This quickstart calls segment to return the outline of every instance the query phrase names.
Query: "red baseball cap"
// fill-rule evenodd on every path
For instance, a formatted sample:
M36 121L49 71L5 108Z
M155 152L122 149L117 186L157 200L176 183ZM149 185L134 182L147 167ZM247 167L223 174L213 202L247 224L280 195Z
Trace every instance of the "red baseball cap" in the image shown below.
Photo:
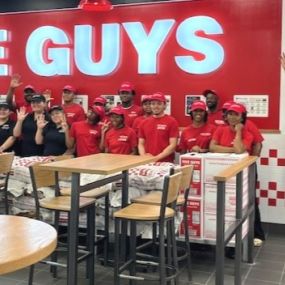
M103 104L101 105L105 105L107 102L107 100L103 97L99 96L101 97L96 97L93 102L93 104L98 103Z
M63 90L67 90L74 93L76 92L76 89L71 85L65 85L63 88Z
M141 98L141 102L143 103L149 101L151 101L151 97L153 96L150 95L142 95Z
M151 101L158 101L166 103L166 99L164 94L161 92L156 92L152 95L151 96Z
M207 95L211 93L212 94L213 94L217 97L219 97L215 90L207 89L202 92L203 96L207 97Z
M100 121L101 120L105 117L105 111L103 107L101 106L90 106L89 109L93 111L95 113L100 117Z
M36 91L34 87L35 86L30 85L26 85L24 88L24 90L29 89L34 90L32 91Z
M207 110L207 107L204 101L198 100L196 101L194 101L191 106L190 111L194 111L199 109L205 111Z
M237 113L241 113L240 114L245 112L245 108L239 104L235 103L231 105L230 105L228 109L227 108L228 113L229 111L233 111Z
M120 107L115 107L111 109L109 113L110 114L123 115L124 117L124 110Z
M237 104L233 101L228 101L224 103L222 107L222 109L228 110L228 108L233 104Z
M132 83L128 82L123 82L120 87L119 90L119 92L124 92L122 91L131 92L134 90L134 87Z

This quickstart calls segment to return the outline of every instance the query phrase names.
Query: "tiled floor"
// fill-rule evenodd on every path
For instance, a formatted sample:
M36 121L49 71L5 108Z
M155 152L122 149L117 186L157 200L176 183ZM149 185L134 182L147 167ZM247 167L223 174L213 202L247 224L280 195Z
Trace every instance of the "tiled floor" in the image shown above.
M276 225L266 224L264 227L267 233L267 239L261 248L255 248L255 263L251 265L245 264L242 265L242 275L243 285L285 285L285 225ZM214 262L215 258L214 253L214 248L210 247L196 247L192 250L193 266L193 283L188 283L185 271L180 278L180 285L192 284L196 285L200 284L207 285L215 284ZM65 270L60 269L58 279L53 279L49 272L49 268L45 265L38 264L36 267L34 282L35 285L57 285L66 284L65 274ZM0 285L22 285L27 284L28 269L25 269L0 277ZM106 267L96 264L96 285L109 285L113 284L113 267ZM230 259L226 259L225 270L225 285L229 285L234 284L234 272L233 268L234 261ZM80 265L78 285L83 285L88 284L84 277L84 263ZM145 285L147 282L137 282L137 284ZM121 284L128 284L128 282L122 282Z

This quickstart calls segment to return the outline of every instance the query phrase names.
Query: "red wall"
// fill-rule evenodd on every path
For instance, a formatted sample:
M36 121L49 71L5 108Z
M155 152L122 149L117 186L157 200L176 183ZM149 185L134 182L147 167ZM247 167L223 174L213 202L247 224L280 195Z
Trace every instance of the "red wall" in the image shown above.
M0 44L8 48L7 60L2 59L0 63L9 63L10 69L9 74L20 73L24 84L33 84L38 90L51 89L56 103L60 102L60 91L64 84L74 84L81 94L89 94L91 100L101 94L115 94L121 82L127 80L134 83L138 94L150 94L156 91L161 91L172 96L172 113L179 121L181 126L187 125L189 120L184 114L184 95L189 94L200 94L205 89L213 89L221 96L221 102L230 98L235 94L268 94L270 99L269 108L269 118L259 118L254 119L262 129L279 129L279 111L280 67L279 56L281 52L281 0L270 1L266 0L203 0L205 1L162 3L116 7L111 12L93 13L76 10L70 10L0 15L0 28L10 30L11 42ZM118 23L136 21L143 22L147 30L151 27L154 21L159 19L175 19L176 22L159 55L159 74L137 75L137 54L124 29L121 29L122 41L122 55L119 68L110 75L103 77L88 76L79 72L73 63L73 74L69 76L42 77L35 74L29 69L25 57L25 48L28 37L36 28L46 25L51 25L62 29L73 39L74 24L89 24L100 28L102 23ZM225 58L221 67L215 71L202 75L194 75L179 69L174 60L174 56L181 55L194 55L198 61L203 59L203 55L186 50L179 46L175 36L177 28L181 22L187 18L201 15L213 17L219 22L225 33L221 35L206 35L199 31L200 36L213 39L223 46L225 53ZM1 76L0 81L0 93L5 94L9 82L9 76ZM22 87L16 95L21 97ZM100 39L98 45L100 47Z

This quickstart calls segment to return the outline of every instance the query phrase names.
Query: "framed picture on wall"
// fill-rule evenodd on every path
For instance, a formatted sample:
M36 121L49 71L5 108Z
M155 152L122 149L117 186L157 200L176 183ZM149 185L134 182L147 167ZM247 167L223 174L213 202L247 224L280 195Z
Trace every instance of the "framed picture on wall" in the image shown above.
M185 116L190 116L190 110L191 106L194 101L200 100L205 102L206 99L205 98L203 95L185 95Z

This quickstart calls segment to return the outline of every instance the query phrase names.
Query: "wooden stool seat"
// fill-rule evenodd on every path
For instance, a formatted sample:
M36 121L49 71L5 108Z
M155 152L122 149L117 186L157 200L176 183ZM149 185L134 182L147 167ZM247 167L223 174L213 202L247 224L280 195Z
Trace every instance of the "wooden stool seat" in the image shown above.
M45 198L41 200L40 201L40 206L47 209L63 211L70 212L71 208L71 197L69 196L60 196L56 197L50 198ZM79 201L79 207L80 209L88 206L94 204L96 200L94 199L81 197Z
M137 203L155 205L160 205L162 196L162 192L158 191L156 191L148 194L133 198L131 200L132 203ZM184 204L185 200L184 195L182 194L180 195L178 195L176 204L177 206L181 206Z
M80 197L92 198L99 199L102 197L103 197L110 193L109 189L105 189L104 187L99 187L101 188L96 188L82 193L81 192ZM60 194L64 196L71 196L71 188L61 188L60 190Z
M0 233L0 275L15 271L32 265L45 258L53 252L56 247L57 241L57 234L55 229L50 225L40 221L24 217L4 215L0 215L0 228L2 229Z
M161 210L160 206L153 205L141 204L134 203L114 213L114 217L117 218L132 220L149 221L155 221L159 220L160 216L160 210ZM173 209L166 207L165 212L165 218L167 218L174 217L175 213Z
M177 201L176 204L177 206L181 206L184 205L185 201L185 198L183 194L179 195L178 195Z

